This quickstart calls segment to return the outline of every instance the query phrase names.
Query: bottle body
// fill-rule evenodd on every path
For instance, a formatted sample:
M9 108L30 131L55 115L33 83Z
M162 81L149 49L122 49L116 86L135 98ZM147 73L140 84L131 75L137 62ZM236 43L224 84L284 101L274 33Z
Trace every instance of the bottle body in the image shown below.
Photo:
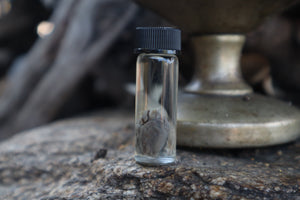
M135 120L136 146L136 151L135 158L137 162L150 165L160 165L172 163L176 160L176 126L178 79L178 59L176 55L164 53L143 53L138 56L137 62L136 85L136 97Z

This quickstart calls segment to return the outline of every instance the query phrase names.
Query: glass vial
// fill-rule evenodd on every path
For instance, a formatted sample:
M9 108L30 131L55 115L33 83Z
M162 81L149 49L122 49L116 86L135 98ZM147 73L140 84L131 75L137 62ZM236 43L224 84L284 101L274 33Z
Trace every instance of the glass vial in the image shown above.
M178 77L178 59L176 54L181 48L181 33L179 29L167 27L139 27L137 30L137 39L135 51L139 54L137 60L136 83L136 96L135 119L136 146L135 159L138 163L149 165L162 165L172 163L176 160L176 128Z

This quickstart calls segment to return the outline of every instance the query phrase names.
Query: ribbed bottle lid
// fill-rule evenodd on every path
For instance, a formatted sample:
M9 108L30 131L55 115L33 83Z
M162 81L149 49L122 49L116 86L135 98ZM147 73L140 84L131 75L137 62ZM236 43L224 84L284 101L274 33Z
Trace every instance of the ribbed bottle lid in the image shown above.
M136 30L136 35L135 52L139 52L144 50L149 51L154 50L173 50L180 51L181 49L181 31L178 29L170 27L137 27Z

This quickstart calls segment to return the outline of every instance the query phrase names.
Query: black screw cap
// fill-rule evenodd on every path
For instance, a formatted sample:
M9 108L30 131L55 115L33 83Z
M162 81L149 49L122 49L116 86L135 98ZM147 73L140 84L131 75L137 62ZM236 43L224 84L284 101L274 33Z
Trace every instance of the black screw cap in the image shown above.
M178 29L170 27L137 27L136 30L136 35L135 52L147 51L164 50L171 50L180 51L181 49L181 31Z

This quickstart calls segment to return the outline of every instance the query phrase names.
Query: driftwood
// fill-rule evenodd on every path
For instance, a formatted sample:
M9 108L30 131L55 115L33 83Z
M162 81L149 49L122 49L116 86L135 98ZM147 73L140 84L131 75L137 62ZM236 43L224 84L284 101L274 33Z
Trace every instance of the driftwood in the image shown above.
M36 39L37 35L35 34L36 30L37 23L48 18L50 13L45 8L40 1L32 0L25 0L27 1L19 0L10 1L4 0L6 1L1 1L0 12L0 77L2 78L9 69L13 62L16 57L21 55L28 51L33 44ZM3 12L4 9L7 12Z
M113 112L109 111L90 117L62 121L26 132L1 143L0 148L0 199L16 199L69 200L130 199L168 199L172 200L183 199L233 200L248 199L299 199L300 195L299 186L300 173L299 156L300 141L284 145L259 149L213 150L177 149L177 163L171 166L147 167L136 164L134 160L134 113L118 109Z
M62 1L54 13L51 19L55 24L55 31L51 35L44 39L39 39L18 68L18 69L10 78L0 101L0 138L6 137L15 132L43 124L51 120L60 108L66 101L78 84L93 67L95 67L96 62L102 59L121 33L137 13L137 6L128 1L120 0L94 0L84 1L75 0L71 1Z

